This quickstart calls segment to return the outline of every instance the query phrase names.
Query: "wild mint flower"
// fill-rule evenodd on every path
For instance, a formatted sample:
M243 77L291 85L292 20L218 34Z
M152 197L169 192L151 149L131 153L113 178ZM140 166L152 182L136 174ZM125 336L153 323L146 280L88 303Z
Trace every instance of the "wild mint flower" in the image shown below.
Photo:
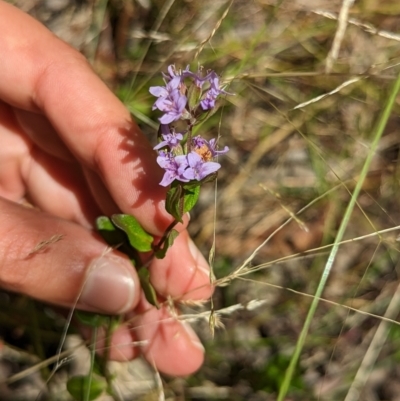
M157 150L167 146L171 149L171 150L180 146L180 142L183 138L183 135L180 133L175 133L175 131L174 130L170 131L168 125L161 124L161 128L163 141L161 142L152 149Z
M174 78L178 77L181 83L184 79L191 74L192 74L189 69L190 67L191 66L187 65L186 69L182 71L177 72L175 65L169 65L167 69L169 74L169 77L167 74L163 73L162 73L164 78L167 82L171 80L172 79L176 79Z
M220 88L219 78L217 74L212 70L204 79L204 80L209 82L210 86L209 90L208 90L203 98L200 103L204 111L209 110L214 108L218 96L222 94L231 95L231 94Z
M218 76L214 71L210 71L206 76L203 76L202 72L202 68L199 68L197 73L194 73L190 71L188 67L187 67L185 71L185 75L190 77L195 80L194 81L196 86L201 89L202 88L204 83L208 81L208 82L215 77L219 78L218 77Z
M176 133L171 123L180 119L187 122L187 137L191 137L193 127L202 113L215 108L218 96L229 93L221 89L218 75L210 69L205 76L200 68L197 73L191 72L188 65L184 70L177 70L173 64L167 68L168 73L163 73L165 86L155 86L150 88L150 93L158 98L153 106L153 110L158 109L164 113L159 120L161 124L161 142L153 148L159 152L157 159L158 164L165 170L164 175L160 185L167 186L176 181L187 182L193 180L200 181L219 170L220 164L214 161L215 158L228 152L229 148L225 147L221 150L217 150L217 139L212 139L208 141L199 136L189 139L190 143L184 143L184 134Z
M203 98L200 102L202 109L205 111L213 109L215 107L215 103L220 93L215 90L211 88L207 91L205 98Z
M186 96L180 94L178 89L172 91L168 97L159 97L153 106L153 110L156 108L165 113L159 120L161 124L168 124L174 121L179 120L182 115L184 111L186 106L187 100Z
M200 181L211 174L217 171L221 166L219 163L207 161L204 161L201 156L197 153L193 151L187 155L188 168L183 171L183 175L185 179L191 180L195 180Z
M161 180L160 185L166 187L172 183L175 179L183 182L187 182L190 180L183 175L185 170L188 166L188 161L186 156L182 155L174 156L173 153L160 151L157 158L157 162L165 171L162 181Z
M180 78L179 77L175 77L175 78L171 80L167 83L165 87L159 86L154 86L149 88L149 92L154 96L163 98L167 98L170 96L173 91L179 89L180 82Z
M199 114L189 114L193 111L199 110L199 105L204 112L214 109L216 106L216 100L221 94L232 95L220 87L219 77L216 72L211 70L204 77L200 68L197 73L191 72L188 65L185 70L177 70L173 64L168 67L168 74L163 73L163 75L166 86L156 86L150 88L150 93L158 98L153 106L153 110L158 109L165 113L159 120L163 124L167 124L180 119L195 121ZM191 86L196 86L198 94L198 104L190 104L190 110L185 110L188 100L186 96L188 91L192 94L197 92L190 91L186 85ZM196 102L196 98L189 100ZM192 84L187 84L190 79Z
M216 149L217 144L217 140L214 138L208 141L200 136L195 136L197 137L192 138L193 150L202 157L206 161L210 160L218 156L227 153L230 149L226 146L221 150Z
M182 95L180 91L181 79L179 76L176 76L167 83L165 87L159 86L154 86L149 89L150 93L158 98L154 104L152 108L153 110L158 109L165 113L159 120L163 124L168 124L179 119L184 111L186 106L187 100L186 96Z
M229 147L227 146L223 147L225 148L221 150L216 150L217 142L216 138L212 138L208 143L209 148L212 153L213 157L215 157L218 155L226 154L229 150Z

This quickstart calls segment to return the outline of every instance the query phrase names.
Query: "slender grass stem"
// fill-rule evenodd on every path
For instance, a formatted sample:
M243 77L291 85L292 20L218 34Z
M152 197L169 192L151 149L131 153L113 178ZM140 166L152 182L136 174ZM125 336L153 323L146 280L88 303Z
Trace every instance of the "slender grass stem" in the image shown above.
M286 371L278 396L277 401L283 401L287 393L294 374L295 369L299 360L312 320L317 308L321 296L333 266L341 242L349 222L364 182L366 178L372 161L394 105L396 97L400 89L400 74L399 74L391 90L388 100L376 125L373 131L373 140L355 188L345 212L332 248L326 263L316 291L308 312L306 319L299 337L289 365Z
M90 357L91 355L90 364L90 368L88 378L88 382L85 393L85 401L90 401L91 385L92 381L95 362L96 349L97 337L97 327L93 327L92 339L92 343L93 345L90 351Z

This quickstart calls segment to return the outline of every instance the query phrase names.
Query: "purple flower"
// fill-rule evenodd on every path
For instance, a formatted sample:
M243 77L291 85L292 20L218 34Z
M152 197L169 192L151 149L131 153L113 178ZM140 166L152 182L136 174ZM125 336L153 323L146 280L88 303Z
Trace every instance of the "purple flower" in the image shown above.
M209 82L208 90L206 89L203 93L203 97L200 103L204 111L206 111L214 108L217 97L222 94L232 95L220 88L219 78L215 71L210 71L206 76L202 77L200 68L197 74L190 72L188 66L182 74L183 78L185 76L190 77L193 79L196 86L202 90L204 83Z
M194 147L193 151L201 156L203 160L208 161L217 156L227 153L230 149L226 146L221 150L216 149L217 144L217 140L214 138L209 141L206 140L200 136L197 136L192 139L192 143Z
M204 111L212 109L215 107L215 103L217 98L220 93L212 88L210 88L207 92L205 98L203 98L200 102L201 106Z
M164 78L167 82L172 79L179 77L179 80L182 82L188 75L189 77L191 73L192 74L189 69L190 67L191 66L187 65L186 69L180 72L177 72L175 66L176 65L169 65L167 69L169 74L169 77L167 74L163 73L162 73Z
M197 74L190 71L187 66L185 72L184 70L185 76L185 77L189 77L193 79L196 86L201 89L206 81L207 80L206 78L208 77L202 77L201 75L201 71L199 70Z
M222 94L231 95L231 93L229 93L220 88L219 78L217 74L212 70L204 79L210 83L210 87L203 98L200 103L204 111L209 110L215 107L215 103L218 96Z
M208 143L210 151L212 152L213 157L215 157L219 155L225 154L229 151L229 147L227 146L223 147L225 148L221 150L216 150L217 142L218 141L214 138L212 138Z
M185 94L187 90L185 83L185 78L190 78L200 91L201 96L200 105L204 112L215 108L217 98L222 94L231 95L229 93L220 88L219 78L215 71L210 71L203 78L201 69L198 70L197 74L190 71L189 66L184 70L177 71L174 65L168 65L168 74L163 74L166 86L154 86L149 89L150 93L158 98L153 106L153 110L158 109L165 113L159 120L163 124L168 124L181 118L183 113L185 119L190 117L186 114L184 114L187 101ZM204 90L203 89L204 83L207 83Z
M153 149L156 150L160 149L166 146L167 146L171 149L173 149L179 146L180 145L180 141L183 139L183 135L180 133L175 133L175 131L174 130L170 131L168 125L161 124L161 128L162 132L162 136L164 140L154 147Z
M159 97L153 106L153 110L156 108L165 113L159 120L163 124L168 124L179 119L184 111L187 101L186 96L180 94L179 90L177 89L171 92L168 97Z
M180 78L176 77L168 82L165 87L159 86L154 86L149 88L149 92L154 96L160 98L166 98L170 96L173 91L179 89L180 82ZM153 105L153 111L155 107Z
M169 152L160 151L157 158L157 162L165 171L162 181L161 180L160 185L165 187L169 185L176 179L183 182L187 182L190 180L183 175L185 170L188 166L188 161L186 155L181 155L175 156Z
M192 132L190 127L196 123L197 117L202 111L197 109L200 105L204 112L215 108L217 98L222 94L230 94L220 88L219 76L213 71L209 70L204 77L200 68L196 74L190 71L189 66L184 70L176 70L175 65L169 65L167 73L163 73L165 86L154 86L150 88L149 92L157 98L153 106L153 110L157 109L164 113L159 120L161 124L161 132L162 140L154 148L158 153L157 162L164 170L164 176L159 184L166 187L175 181L188 182L192 180L200 181L219 170L221 165L213 160L217 157L228 152L230 148L226 146L221 150L217 150L217 139L206 140L199 136L193 138L184 147L181 143L184 137L183 133L176 133L173 127L170 127L170 123L182 119L191 123L188 132ZM188 100L187 93L191 94L191 103L190 108L186 109Z
M179 119L184 111L187 101L186 96L182 95L180 91L181 81L181 76L174 76L166 85L165 87L160 86L156 86L150 87L149 92L158 98L154 104L152 108L153 110L158 109L165 113L159 120L163 124L168 124Z
M195 180L200 181L211 174L217 171L221 166L219 163L213 162L205 162L200 155L195 152L190 152L187 156L188 167L183 171L183 175L185 179L191 180Z

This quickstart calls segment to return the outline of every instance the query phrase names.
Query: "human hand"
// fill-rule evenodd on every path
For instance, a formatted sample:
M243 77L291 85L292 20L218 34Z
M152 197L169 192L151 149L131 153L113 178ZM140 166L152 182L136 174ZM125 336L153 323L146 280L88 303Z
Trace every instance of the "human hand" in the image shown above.
M106 252L106 245L93 231L93 222L97 216L121 212L134 215L148 232L160 236L173 219L164 210L165 189L158 185L163 173L156 163L154 152L131 118L127 110L94 73L82 55L57 38L38 22L9 4L0 1L0 47L2 54L0 65L0 222L0 284L3 288L25 294L49 303L71 307L77 302L77 308L112 314L128 313L138 330L125 324L115 333L111 355L114 359L133 358L139 350L130 344L137 340L146 342L142 349L145 355L160 371L175 375L189 374L198 368L203 360L203 350L194 333L190 328L169 317L165 307L158 310L149 306L141 295L139 280L128 259L117 251ZM161 295L177 298L204 299L211 295L207 263L190 240L183 223L179 237L164 260L154 260L149 268L153 285ZM19 202L25 197L37 208L27 208Z

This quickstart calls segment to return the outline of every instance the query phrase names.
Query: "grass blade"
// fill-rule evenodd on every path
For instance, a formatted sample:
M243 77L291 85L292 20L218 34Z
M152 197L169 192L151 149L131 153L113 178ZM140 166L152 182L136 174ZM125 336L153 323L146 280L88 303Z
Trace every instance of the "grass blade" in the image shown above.
M399 74L391 90L388 100L376 125L373 132L373 140L369 151L365 161L356 186L347 207L332 248L325 266L312 302L309 309L306 319L299 337L289 365L284 377L278 396L277 401L283 401L287 393L297 364L307 336L310 326L321 296L329 276L339 248L340 244L342 240L362 187L369 170L372 161L394 105L396 97L400 89L400 74Z

